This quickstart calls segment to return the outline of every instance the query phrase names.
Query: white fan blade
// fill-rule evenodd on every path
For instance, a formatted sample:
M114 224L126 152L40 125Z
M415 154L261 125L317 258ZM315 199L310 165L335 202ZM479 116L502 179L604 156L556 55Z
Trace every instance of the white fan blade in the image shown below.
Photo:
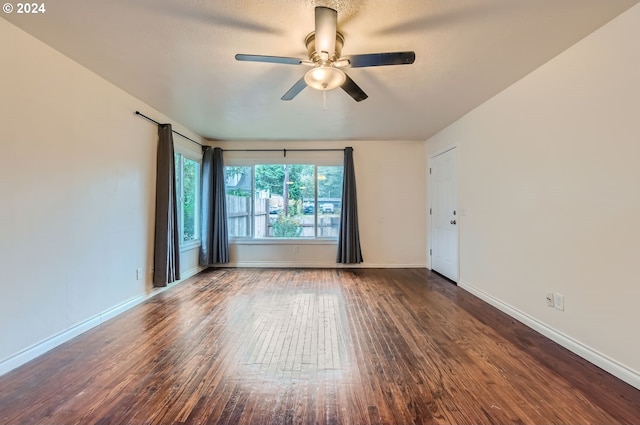
M337 25L337 11L327 7L318 6L315 10L315 44L316 50L324 61L335 54L335 48Z

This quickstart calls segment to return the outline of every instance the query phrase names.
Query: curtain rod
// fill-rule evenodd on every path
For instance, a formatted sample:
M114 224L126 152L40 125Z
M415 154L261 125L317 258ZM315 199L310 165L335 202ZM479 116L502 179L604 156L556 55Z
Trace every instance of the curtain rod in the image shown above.
M179 132L172 129L172 132L196 144L202 147L204 147L203 145L196 141L186 136ZM154 123L159 126L161 123L143 114L138 111L135 111L135 114L140 116L148 120L149 121Z
M345 148L341 149L337 148L331 149L333 148L322 148L312 149L314 148L306 149L297 149L292 149L222 149L223 152L283 152L283 156L286 157L287 152L303 152L301 151L307 152L312 151L310 152L329 151L344 151Z

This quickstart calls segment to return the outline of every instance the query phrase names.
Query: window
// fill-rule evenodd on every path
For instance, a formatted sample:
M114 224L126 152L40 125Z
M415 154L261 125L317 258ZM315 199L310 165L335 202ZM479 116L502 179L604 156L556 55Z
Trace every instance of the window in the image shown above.
M228 226L229 236L233 238L337 238L340 220L343 170L343 166L318 166L314 164L257 164L248 166L225 166Z
M200 162L177 152L175 154L176 176L176 188L179 229L180 233L180 242L181 246L186 246L194 244L200 239L199 235L200 185Z

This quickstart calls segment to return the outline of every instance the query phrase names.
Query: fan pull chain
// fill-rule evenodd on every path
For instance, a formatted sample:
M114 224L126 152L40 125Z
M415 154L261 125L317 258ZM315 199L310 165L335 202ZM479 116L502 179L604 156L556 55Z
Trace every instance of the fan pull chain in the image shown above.
M328 91L324 90L322 91L323 93L323 111L326 111L327 107L326 106L326 92Z

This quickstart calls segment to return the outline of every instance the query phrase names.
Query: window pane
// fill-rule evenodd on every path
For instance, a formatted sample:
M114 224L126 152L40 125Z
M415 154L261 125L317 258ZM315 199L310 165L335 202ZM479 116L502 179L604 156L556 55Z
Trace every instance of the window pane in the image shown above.
M317 201L318 207L318 222L317 237L338 237L340 217L342 205L341 198L342 196L343 166L318 166L318 197Z
M183 240L183 233L182 223L184 222L183 215L183 206L182 199L183 201L182 172L182 154L174 153L175 174L176 194L177 198L176 203L178 220L178 224L180 232L179 236L181 241Z
M314 179L314 165L292 164L255 165L255 211L254 215L255 237L260 238L272 237L281 238L314 237L314 215L304 215L305 203L313 202L315 190Z
M228 231L229 237L251 237L251 209L252 175L252 166L225 166L225 179L227 211Z
M183 157L182 189L183 221L183 241L190 241L199 239L198 234L198 224L197 220L199 184L200 176L199 177L200 167L198 162Z
M229 236L233 238L243 237L248 238L338 238L340 220L343 171L343 166L317 166L310 164L257 164L253 166L225 166L225 175Z

